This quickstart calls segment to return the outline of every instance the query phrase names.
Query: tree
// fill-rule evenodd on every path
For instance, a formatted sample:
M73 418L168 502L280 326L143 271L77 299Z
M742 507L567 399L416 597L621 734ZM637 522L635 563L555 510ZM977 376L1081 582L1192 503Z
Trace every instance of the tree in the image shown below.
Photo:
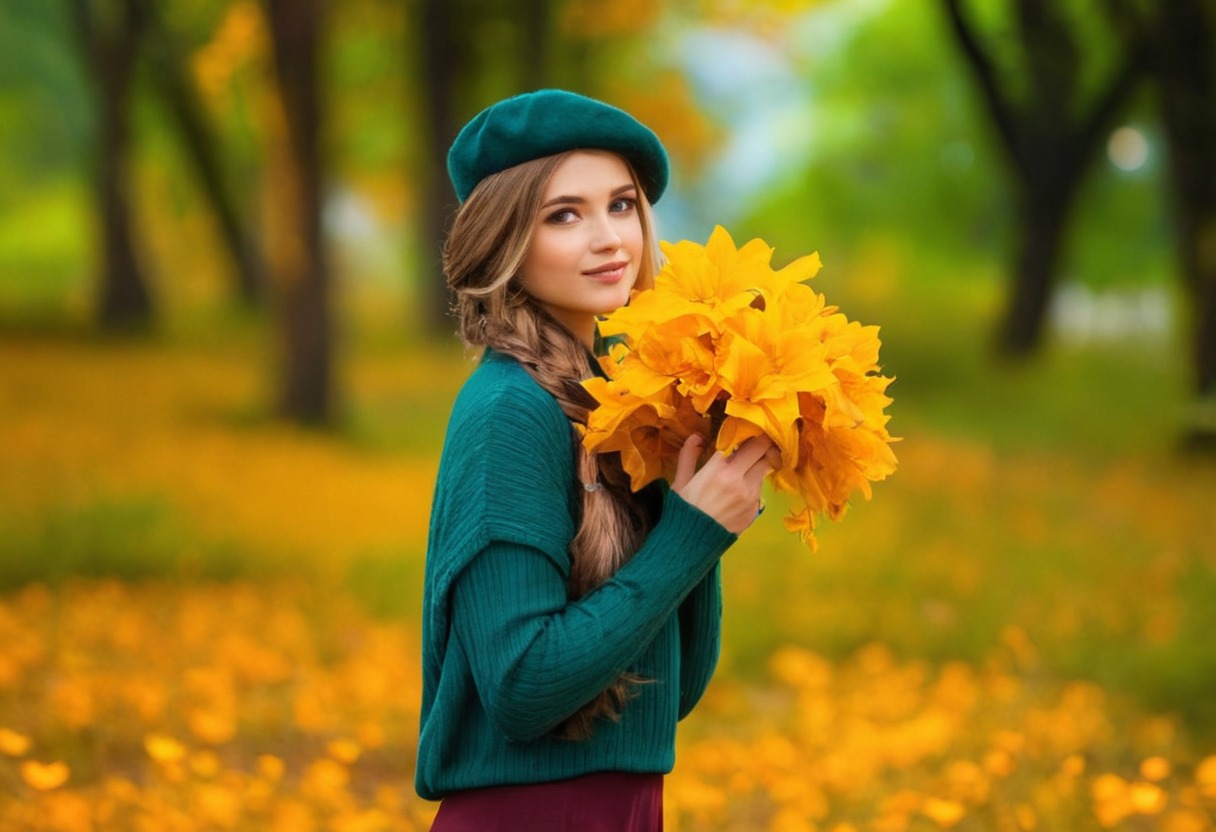
M101 230L101 264L99 310L100 324L106 328L145 327L152 322L153 302L135 246L131 206L131 98L137 55L147 27L147 16L141 2L133 0L111 3L96 3L89 0L72 0L73 19L85 64L96 85L98 113L98 140L96 145L94 190Z
M457 102L461 73L468 65L468 50L464 48L466 37L452 1L446 0L423 0L421 6L422 22L417 54L421 61L421 75L425 133L424 142L425 151L420 173L416 178L421 205L419 253L416 258L422 310L421 322L431 336L449 335L448 314L451 303L442 275L440 254L449 221L458 206L446 178L446 153L459 127Z
M331 312L331 276L322 224L323 193L320 133L322 104L319 90L320 50L324 0L267 0L266 7L272 42L275 77L268 155L268 248L277 288L284 343L280 413L293 420L321 424L333 417L333 324Z
M207 117L196 85L183 61L189 54L163 18L155 0L122 0L111 4L94 0L70 0L78 42L96 90L99 139L95 156L97 213L101 224L102 258L98 315L104 327L145 326L152 320L153 302L138 252L138 234L134 226L133 209L135 173L132 148L131 111L140 67L147 70L154 90L160 94L171 122L177 127L186 156L196 172L204 198L215 213L221 236L233 259L239 296L252 306L260 303L266 284L264 259L247 214L237 197L218 138Z
M465 120L498 97L545 86L548 78L547 43L551 28L552 0L513 0L509 3L466 0L422 0L419 37L410 51L417 56L421 86L424 153L420 172L415 179L422 208L419 223L419 251L415 261L421 290L422 325L434 337L449 337L453 329L449 316L452 300L443 280L440 254L449 224L458 206L445 172L447 151ZM501 36L508 31L513 38L504 44ZM488 78L492 83L483 89L478 84Z
M1169 158L1170 191L1176 222L1176 245L1179 264L1193 312L1192 332L1197 404L1190 437L1196 443L1216 450L1216 7L1212 3L1180 2L1156 4L1146 24L1153 48L1153 71Z
M221 151L219 139L208 118L196 85L183 62L183 56L189 54L153 4L147 3L146 16L150 31L145 50L153 82L179 135L187 157L194 169L204 196L215 214L221 237L231 256L239 296L249 306L260 306L266 291L266 267L260 244L252 229L249 214L239 200Z
M1128 36L1117 40L1114 67L1096 84L1097 92L1086 96L1082 88L1096 58L1082 49L1080 34L1072 28L1065 7L1056 0L1017 0L1013 3L1016 22L1014 32L1025 69L1001 75L996 61L960 0L943 0L956 42L976 82L985 108L1008 163L1011 183L1016 191L1017 240L1012 267L1010 295L998 336L998 347L1004 355L1017 358L1032 354L1041 343L1045 315L1057 275L1067 231L1080 188L1119 112L1147 71L1147 54L1142 40L1116 24L1115 30ZM1114 24L1122 21L1116 2L1107 6ZM1015 78L1024 81L1022 95L1015 94Z

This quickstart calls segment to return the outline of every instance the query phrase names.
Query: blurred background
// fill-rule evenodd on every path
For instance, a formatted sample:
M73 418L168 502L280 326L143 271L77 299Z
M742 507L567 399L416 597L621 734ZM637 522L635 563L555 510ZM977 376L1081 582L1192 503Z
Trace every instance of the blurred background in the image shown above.
M454 203L442 161L455 131L482 107L513 93L553 85L596 96L631 111L661 136L673 157L673 185L656 208L662 239L705 241L714 225L774 245L776 266L817 249L826 265L813 285L852 319L880 326L900 470L837 523L822 526L812 555L769 512L727 556L723 661L704 703L682 728L676 772L668 780L668 827L679 830L1165 829L1216 829L1216 60L1216 6L1205 0L1160 4L1127 0L500 0L60 0L4 0L0 31L0 644L0 829L425 829L435 809L411 792L417 726L419 613L429 500L450 402L473 363L454 336L437 260Z

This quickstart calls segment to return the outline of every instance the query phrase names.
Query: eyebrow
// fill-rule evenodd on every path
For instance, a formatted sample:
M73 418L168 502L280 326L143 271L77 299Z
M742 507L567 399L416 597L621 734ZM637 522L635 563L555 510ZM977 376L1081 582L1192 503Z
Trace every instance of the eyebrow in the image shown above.
M587 201L584 197L571 195L562 195L553 198L547 201L540 206L542 209L561 204L583 204ZM626 192L635 191L637 187L632 183L628 183L613 190L609 196L616 197Z

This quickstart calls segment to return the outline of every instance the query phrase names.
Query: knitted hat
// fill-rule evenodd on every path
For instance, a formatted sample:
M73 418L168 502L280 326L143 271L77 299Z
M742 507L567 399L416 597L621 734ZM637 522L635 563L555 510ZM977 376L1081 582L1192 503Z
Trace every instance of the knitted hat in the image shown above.
M547 89L517 95L500 101L482 111L463 127L450 148L447 161L448 172L459 201L463 203L481 179L524 162L575 149L602 149L618 153L631 164L650 203L657 202L668 182L668 159L664 147L654 133L626 112L597 100L563 90Z

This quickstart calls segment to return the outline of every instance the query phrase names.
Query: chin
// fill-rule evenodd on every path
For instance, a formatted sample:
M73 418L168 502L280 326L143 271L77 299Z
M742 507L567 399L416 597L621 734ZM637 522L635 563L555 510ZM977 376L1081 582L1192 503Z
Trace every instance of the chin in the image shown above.
M628 295L618 301L611 304L605 304L599 311L595 313L598 316L604 316L612 313L626 305L628 301Z

